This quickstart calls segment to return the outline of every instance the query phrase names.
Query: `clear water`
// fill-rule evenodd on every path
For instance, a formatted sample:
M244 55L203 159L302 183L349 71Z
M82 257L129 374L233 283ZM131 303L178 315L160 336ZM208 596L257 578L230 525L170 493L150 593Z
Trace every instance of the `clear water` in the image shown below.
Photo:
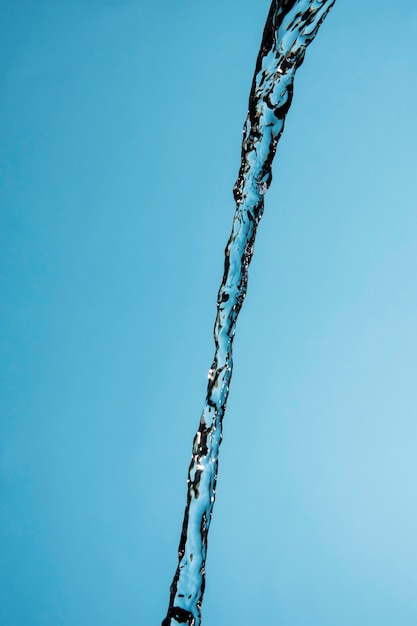
M224 273L217 300L217 314L214 329L215 353L213 362L209 371L207 395L198 430L194 438L191 461L188 474L188 492L183 525L178 552L179 562L172 584L168 613L161 626L181 624L199 626L201 622L201 606L205 584L205 568L208 534L215 498L219 448L222 437L222 422L225 411L233 368L232 349L237 319L246 294L249 265L253 254L256 231L264 209L264 196L272 181L271 168L277 145L284 128L285 117L291 104L295 72L303 61L306 48L313 39L335 0L273 0L266 23L249 98L249 111L244 125L240 171L233 190L236 203L236 209L231 234L225 250Z

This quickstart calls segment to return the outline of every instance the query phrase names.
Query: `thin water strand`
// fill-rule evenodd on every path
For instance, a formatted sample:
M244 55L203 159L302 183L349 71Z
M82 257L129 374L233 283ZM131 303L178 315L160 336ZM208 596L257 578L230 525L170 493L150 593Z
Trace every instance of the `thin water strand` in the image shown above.
M291 104L295 72L303 62L306 49L336 0L272 0L257 61L249 99L249 110L244 126L240 168L238 177L233 189L236 207L231 234L225 250L224 273L217 300L217 314L214 329L215 355L209 374L207 394L198 429L194 439L188 478L187 501L178 553L179 563L171 586L169 608L161 626L174 626L180 624L201 626L201 606L205 585L205 569L208 533L215 499L219 448L222 437L222 422L226 407L233 367L232 350L237 318L246 294L249 265L253 254L256 231L264 209L264 196L272 181L271 167L278 143L283 131L285 118Z

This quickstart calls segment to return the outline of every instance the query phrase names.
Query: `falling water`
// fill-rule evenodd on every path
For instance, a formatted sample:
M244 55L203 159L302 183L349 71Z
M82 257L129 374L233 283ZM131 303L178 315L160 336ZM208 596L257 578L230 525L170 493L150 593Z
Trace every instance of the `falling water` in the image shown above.
M291 104L295 71L302 64L307 46L313 39L335 0L273 0L266 23L249 98L249 111L244 125L240 171L233 190L236 206L231 235L226 247L224 273L217 300L217 314L214 328L215 356L210 370L206 400L193 444L191 463L189 467L187 501L178 553L179 563L172 583L168 613L161 626L184 624L199 626L201 622L201 606L205 583L205 567L208 533L215 497L219 448L222 437L222 426L232 373L232 347L237 318L246 294L249 266L252 256L257 228L264 209L264 196L272 181L271 168L277 145L283 131L285 118Z

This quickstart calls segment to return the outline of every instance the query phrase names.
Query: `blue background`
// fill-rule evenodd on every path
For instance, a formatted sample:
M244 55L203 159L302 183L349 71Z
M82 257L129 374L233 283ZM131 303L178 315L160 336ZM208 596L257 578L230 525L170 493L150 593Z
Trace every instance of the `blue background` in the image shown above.
M186 475L213 354L212 330L216 299L234 208L231 190L239 167L241 133L253 71L270 0L214 0L210 3L97 0L2 1L0 70L1 284L1 465L0 625L5 626L123 626L159 624L166 612L186 496ZM203 621L206 626L269 624L284 626L414 626L417 622L416 448L417 440L417 189L416 185L417 107L417 10L414 0L338 0L308 52L296 79L294 100L274 165L274 173L250 271L248 295L239 321L235 345L235 370L224 428L216 506L210 533Z

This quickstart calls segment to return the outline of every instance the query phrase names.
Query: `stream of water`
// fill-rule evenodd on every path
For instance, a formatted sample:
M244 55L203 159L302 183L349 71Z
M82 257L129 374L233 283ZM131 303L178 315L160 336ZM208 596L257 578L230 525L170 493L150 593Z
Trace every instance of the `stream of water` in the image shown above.
M233 367L232 348L238 315L246 294L249 266L253 253L256 231L264 209L264 197L272 181L271 167L278 143L283 131L285 118L291 104L295 72L303 61L306 49L316 35L321 24L336 0L273 0L267 18L250 93L248 114L244 126L240 168L238 177L233 189L236 207L231 234L225 250L224 273L217 300L217 313L214 329L215 353L213 362L209 371L207 395L197 432L194 439L188 477L187 499L178 553L179 562L171 587L168 613L161 626L174 626L180 624L201 626L201 606L205 584L205 569L208 533L215 499L219 448L222 437L222 421L225 413Z

